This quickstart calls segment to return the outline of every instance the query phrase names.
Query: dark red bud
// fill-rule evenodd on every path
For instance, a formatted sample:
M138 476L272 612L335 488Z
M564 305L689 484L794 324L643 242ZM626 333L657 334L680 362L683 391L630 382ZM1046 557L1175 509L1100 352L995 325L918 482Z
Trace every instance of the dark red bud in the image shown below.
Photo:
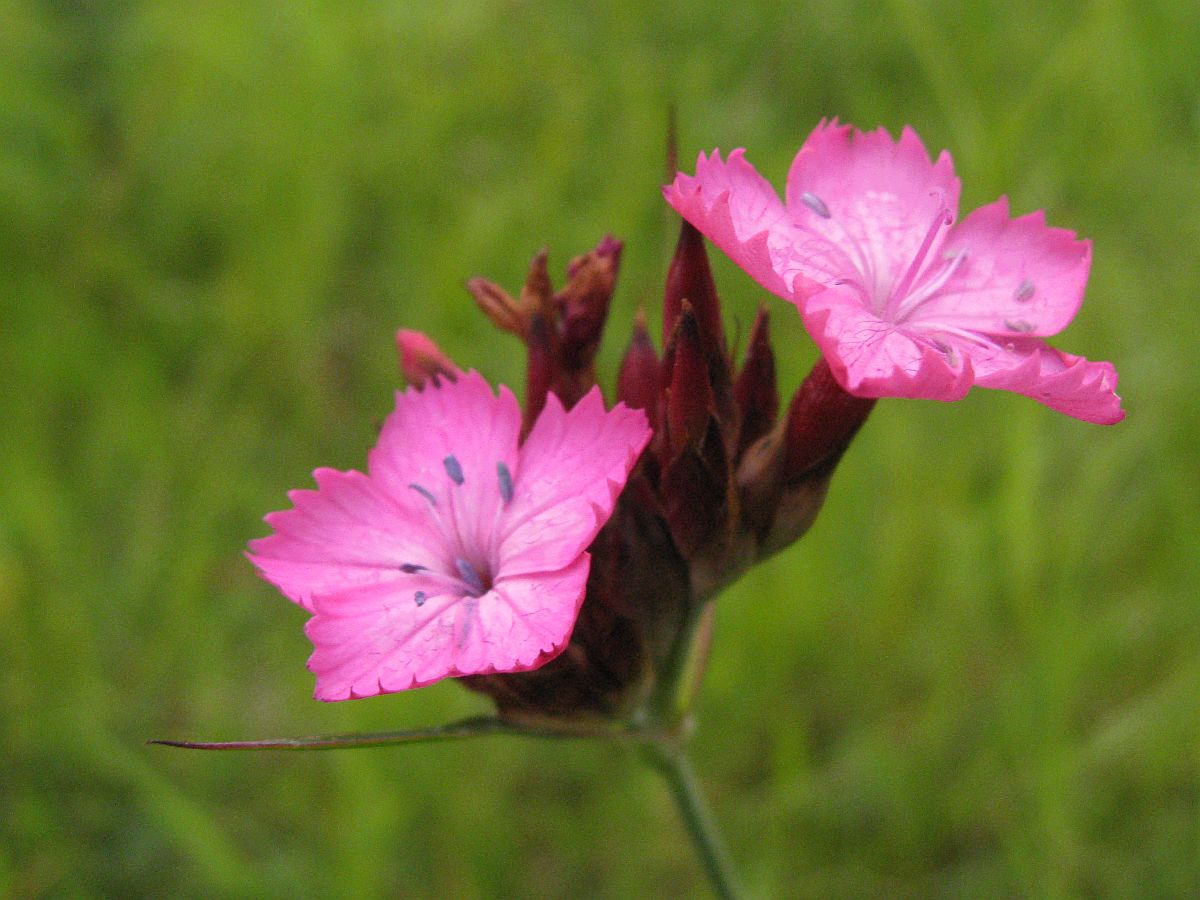
M823 474L833 468L875 404L875 399L854 396L845 391L833 376L826 361L822 356L794 395L788 411L784 434L785 446L782 474L784 485L790 485Z
M750 336L743 365L734 386L734 394L741 421L736 458L740 458L749 446L772 429L778 413L779 397L777 390L774 357L769 338L768 315L766 307L761 305Z
M690 302L697 320L706 355L715 358L723 358L727 356L719 301L705 249L704 238L694 226L684 219L674 256L668 270L664 298L663 325L665 335L671 333L679 316L682 302L686 300Z
M639 311L635 321L633 334L620 366L617 387L617 399L631 407L645 410L649 421L653 427L657 422L659 391L659 363L655 349L646 327L644 314Z
M685 447L697 445L707 434L710 419L715 416L714 401L707 360L704 353L698 324L690 303L686 300L682 303L671 340L673 358L670 387L666 402L666 426L669 456L678 455Z

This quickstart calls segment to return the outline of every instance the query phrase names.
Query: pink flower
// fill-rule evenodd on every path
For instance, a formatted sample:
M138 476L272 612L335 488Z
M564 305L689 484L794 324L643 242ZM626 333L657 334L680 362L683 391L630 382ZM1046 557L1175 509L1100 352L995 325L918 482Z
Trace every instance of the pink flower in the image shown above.
M584 594L591 560L586 549L609 516L628 475L650 435L644 414L620 405L608 412L595 388L567 412L552 394L525 441L518 445L522 414L511 392L501 387L498 398L481 376L474 372L401 393L368 459L368 473L315 470L316 489L290 492L294 508L266 516L275 534L251 542L249 556L267 580L313 615L305 629L315 648L308 665L315 674L317 699L340 700L409 689L452 676L537 669L566 647Z
M1122 420L1115 367L1054 350L1041 339L1065 328L1081 305L1091 260L1091 242L1076 240L1073 232L1046 226L1042 212L1010 219L1006 197L985 206L956 223L960 185L948 152L932 163L916 132L906 127L897 142L883 129L865 134L835 121L818 125L796 156L787 178L786 205L737 149L726 159L700 154L694 178L681 173L664 192L669 203L767 289L794 303L841 386L857 396L960 400L973 384L1023 393L1073 417L1106 424Z

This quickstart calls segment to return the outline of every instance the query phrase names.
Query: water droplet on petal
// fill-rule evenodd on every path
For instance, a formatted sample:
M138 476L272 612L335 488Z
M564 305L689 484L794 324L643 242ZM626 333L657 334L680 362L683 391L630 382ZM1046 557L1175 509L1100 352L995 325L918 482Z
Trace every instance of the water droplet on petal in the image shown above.
M1004 323L1005 327L1011 331L1022 333L1027 333L1033 331L1035 327L1031 322L1022 319L1014 320L1005 319Z
M414 602L417 607L423 606L426 601L427 597L426 593L422 591L416 591L414 594Z
M1014 300L1020 303L1028 302L1034 296L1035 290L1035 285L1030 279L1025 278L1014 292L1013 296Z

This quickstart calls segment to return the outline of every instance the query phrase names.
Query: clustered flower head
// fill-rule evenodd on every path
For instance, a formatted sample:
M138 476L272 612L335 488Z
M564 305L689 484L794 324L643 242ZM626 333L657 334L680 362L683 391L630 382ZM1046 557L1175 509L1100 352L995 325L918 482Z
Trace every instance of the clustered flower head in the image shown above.
M1090 264L1090 245L1032 215L1010 220L1003 198L956 223L959 184L947 153L932 162L911 128L896 142L883 130L864 134L835 122L818 126L793 162L784 203L736 150L727 160L701 155L695 176L679 175L664 193L685 219L665 283L661 355L639 314L617 378L614 403L606 410L593 366L616 284L622 244L610 237L569 264L564 286L554 289L545 252L536 255L517 297L484 278L469 281L469 290L492 323L523 342L527 359L525 407L504 387L497 396L478 373L463 371L424 334L402 330L396 335L401 367L411 386L398 396L363 473L316 470L317 489L291 492L292 508L266 517L276 533L251 543L251 558L265 577L308 612L318 699L338 700L418 687L451 675L491 697L508 717L629 719L650 710L659 719L688 659L702 658L712 597L747 568L803 536L820 509L833 470L879 396L960 399L972 384L1018 391L1077 418L1110 423L1122 418L1114 368L1053 350L1041 339L1064 328L1079 307ZM767 289L795 303L823 355L781 412L766 308L759 309L738 365L729 351L702 235L709 237Z

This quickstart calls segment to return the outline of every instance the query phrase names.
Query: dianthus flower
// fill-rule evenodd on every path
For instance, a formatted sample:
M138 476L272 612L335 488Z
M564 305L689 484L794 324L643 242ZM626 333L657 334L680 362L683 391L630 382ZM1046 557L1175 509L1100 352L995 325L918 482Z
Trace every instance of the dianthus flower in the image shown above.
M885 129L864 133L835 121L819 124L796 156L788 174L785 203L736 149L723 161L718 152L698 158L695 177L680 173L664 193L669 203L768 290L794 303L841 387L860 397L908 397L957 401L974 385L1023 393L1075 418L1109 425L1122 419L1115 367L1052 349L1042 339L1066 328L1081 304L1091 261L1091 245L1068 230L1047 227L1042 211L1013 219L1003 197L957 221L960 184L946 151L933 163L916 133L907 126L895 142Z
M291 491L292 508L265 517L276 533L250 543L250 559L286 596L313 614L305 629L315 648L308 665L316 676L316 698L338 701L423 686L445 677L531 670L553 659L567 645L584 595L591 560L586 549L612 512L616 499L650 434L643 412L620 406L606 412L598 388L591 390L569 411L551 394L525 440L520 442L522 415L514 396L503 386L497 396L478 373L453 373L400 393L368 458L368 473L315 470L316 490Z

